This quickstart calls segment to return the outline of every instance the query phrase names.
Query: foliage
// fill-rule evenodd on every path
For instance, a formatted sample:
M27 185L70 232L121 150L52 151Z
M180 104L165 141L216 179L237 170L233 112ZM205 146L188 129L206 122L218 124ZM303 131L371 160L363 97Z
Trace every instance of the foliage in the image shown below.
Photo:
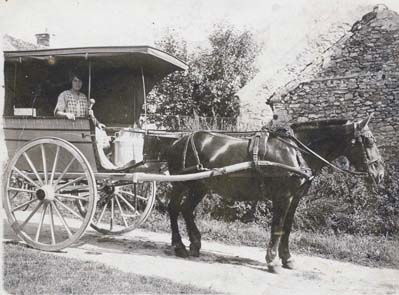
M253 35L248 31L240 33L236 31L231 27L217 26L215 30L209 37L211 49L203 51L193 62L194 69L198 71L194 77L194 90L193 97L198 107L198 112L200 115L209 116L236 117L239 113L239 102L236 93L252 78L255 73L254 61L258 51L258 47L253 40Z
M308 196L304 198L300 204L297 214L297 225L302 228L317 231L332 231L336 233L350 233L382 235L397 235L399 231L399 222L397 218L399 211L399 185L397 181L399 174L399 165L389 164L385 167L386 171L386 176L384 180L383 188L376 192L370 189L369 185L365 182L355 177L332 172L327 169L316 179Z
M181 71L176 71L164 78L150 93L147 98L149 106L149 113L154 113L158 115L164 115L168 116L173 115L193 115L194 104L192 98L192 82L189 74ZM187 45L185 41L179 40L175 37L171 35L167 35L161 40L154 45L159 48L185 62L190 66L190 60L193 58L189 56L187 49Z
M160 84L155 87L148 97L149 111L159 116L188 116L215 117L232 117L236 118L239 114L239 100L236 94L256 73L254 61L259 51L259 47L250 31L239 31L230 26L218 25L209 37L210 48L203 49L197 48L194 52L189 53L185 42L172 35L168 35L158 42L156 46L186 62L189 67L186 73L176 72L165 78ZM165 122L167 126L173 122Z

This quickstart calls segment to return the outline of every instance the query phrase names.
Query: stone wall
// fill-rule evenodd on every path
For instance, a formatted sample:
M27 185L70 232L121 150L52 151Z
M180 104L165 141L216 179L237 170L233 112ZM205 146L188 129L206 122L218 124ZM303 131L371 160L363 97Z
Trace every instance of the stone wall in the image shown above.
M336 45L334 51L325 57L328 61L321 66L314 78L302 82L290 90L280 93L281 103L276 105L277 113L283 113L288 114L288 121L304 121L320 119L345 118L355 120L364 118L371 113L375 113L371 126L379 144L389 150L395 150L399 145L399 15L395 12L385 9L376 9L361 21L353 26L351 34L348 38L344 38L341 43Z

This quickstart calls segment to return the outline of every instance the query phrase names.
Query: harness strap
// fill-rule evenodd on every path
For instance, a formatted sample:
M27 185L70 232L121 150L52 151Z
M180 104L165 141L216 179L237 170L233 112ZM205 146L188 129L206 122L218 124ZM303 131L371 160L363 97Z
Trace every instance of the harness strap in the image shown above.
M252 153L252 159L254 163L255 167L258 167L257 163L260 159L258 158L266 156L267 150L267 145L269 136L269 132L256 132L254 136L252 138L249 149L250 153Z
M194 134L196 133L193 133L190 139L192 149L194 156L196 160L198 169L201 170L203 169L203 165L202 165L196 148L194 140Z
M253 156L253 160L255 163L255 165L257 165L256 162L257 163L259 159L258 158L259 147L260 135L259 133L256 133L254 139L253 151L252 158Z
M182 167L183 167L182 171L200 170L204 170L204 168L200 160L197 149L195 145L194 139L194 135L197 133L195 131L188 136L184 146L183 159ZM186 161L187 157L188 149L189 144L191 144L191 148L197 164L195 165L197 166L186 167Z
M187 138L187 139L184 146L183 158L182 165L183 169L187 168L186 167L186 158L187 154L188 146L190 140L190 136L192 136L192 134L190 134Z
M299 147L299 146L292 143L286 140L279 136L276 136L276 138L288 145L296 149L301 152L306 154L310 154L309 152Z
M267 147L269 135L269 132L265 131L263 132L256 132L255 135L252 140L251 144L250 149L252 148L252 157L254 168L257 173L256 174L256 179L258 183L260 189L263 195L265 194L265 183L263 175L264 175L262 170L259 166L259 156L260 154L263 159L265 156L267 151Z

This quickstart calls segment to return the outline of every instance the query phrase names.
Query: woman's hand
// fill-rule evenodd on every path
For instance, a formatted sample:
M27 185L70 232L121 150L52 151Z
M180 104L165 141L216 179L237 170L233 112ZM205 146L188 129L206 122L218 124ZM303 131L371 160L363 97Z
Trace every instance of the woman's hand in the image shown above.
M75 120L75 115L73 113L69 113L65 112L57 111L55 114L56 117L60 117L69 119L70 120Z
M104 124L100 123L98 123L97 127L101 129L105 129L106 126Z
M75 115L72 113L65 113L66 118L70 120L75 120Z

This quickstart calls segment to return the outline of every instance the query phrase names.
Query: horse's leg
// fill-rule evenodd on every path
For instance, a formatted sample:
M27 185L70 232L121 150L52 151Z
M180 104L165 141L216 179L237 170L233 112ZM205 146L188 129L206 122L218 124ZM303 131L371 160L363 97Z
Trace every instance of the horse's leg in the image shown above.
M182 214L185 221L190 242L190 253L189 251L190 256L198 257L200 253L201 243L201 235L197 227L195 222L194 211L196 207L206 194L206 190L201 186L197 186L194 188L190 188L188 196L183 203L182 208Z
M277 252L279 248L279 244L282 236L284 232L284 225L286 216L291 203L292 197L289 195L281 195L273 200L273 214L271 230L271 236L266 255L266 261L268 265L269 271L274 272L276 271L276 267L278 262Z
M294 216L300 200L308 191L310 187L311 182L306 182L294 196L290 206L285 220L284 227L284 233L281 240L279 248L279 257L281 258L283 267L290 269L294 269L294 261L290 253L289 248L289 237L294 219Z
M172 235L171 243L174 248L175 254L176 256L185 258L188 257L188 253L182 241L181 236L179 232L178 221L178 217L181 210L181 202L183 195L183 188L179 185L173 185L173 188L168 206L168 211L170 220Z
M291 203L290 207L288 211L284 225L284 233L282 236L279 248L279 257L281 258L283 267L290 269L294 269L294 262L290 253L289 248L289 237L294 217L294 215L300 199L300 196L296 195L293 199Z

